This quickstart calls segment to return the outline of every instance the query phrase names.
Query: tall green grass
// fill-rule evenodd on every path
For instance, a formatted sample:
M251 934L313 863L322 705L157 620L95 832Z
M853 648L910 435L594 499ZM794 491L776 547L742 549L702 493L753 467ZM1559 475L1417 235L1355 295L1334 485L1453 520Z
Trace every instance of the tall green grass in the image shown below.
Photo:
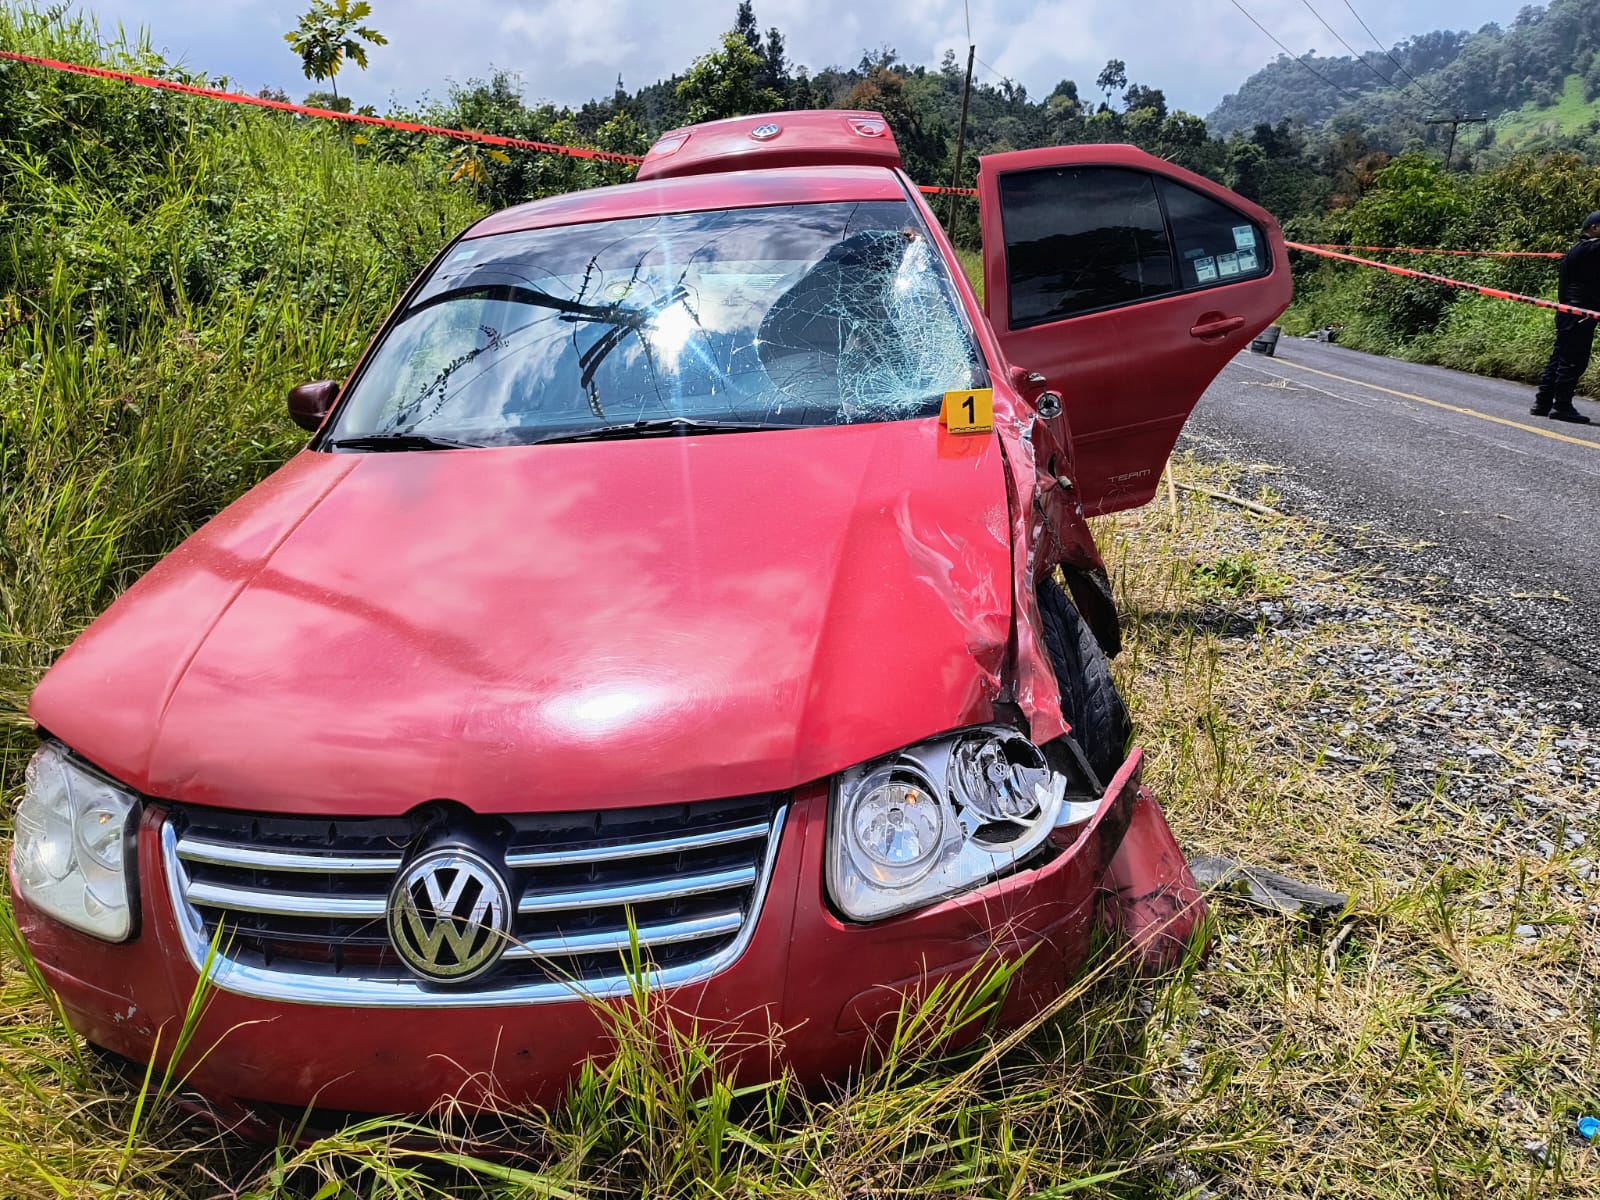
M448 238L479 215L472 193L445 183L432 156L377 161L340 129L167 93L0 63L0 783L12 785L29 736L22 706L38 674L80 627L157 557L291 454L304 438L284 413L284 392L298 381L343 375L404 284ZM95 26L85 18L0 7L0 46L81 62L102 57ZM111 61L171 74L143 45L120 45L106 52Z
M1280 320L1287 334L1297 335L1328 326L1341 326L1339 342L1352 348L1411 361L1436 364L1481 375L1529 383L1537 382L1554 344L1554 313L1548 309L1449 289L1444 286L1390 276L1372 268L1329 264L1298 281L1294 303ZM1470 281L1482 272L1462 268L1458 259L1452 268L1429 262L1421 268ZM1600 362L1584 375L1579 394L1600 397ZM1533 287L1530 293L1554 299L1555 263L1550 263L1546 285ZM1505 287L1498 279L1483 279L1488 286Z
M1288 222L1291 240L1425 248L1562 251L1574 244L1583 218L1600 206L1600 167L1574 153L1520 154L1487 171L1444 171L1440 164L1417 155L1404 155L1377 172L1372 184L1352 207ZM1340 341L1360 350L1526 382L1538 379L1553 346L1554 313L1547 309L1475 294L1436 283L1403 278L1371 267L1329 261L1293 251L1295 298L1282 323L1291 335L1330 325L1343 325ZM1547 299L1556 297L1559 263L1552 259L1395 255L1395 264L1465 282ZM1600 395L1599 362L1582 381L1585 395Z

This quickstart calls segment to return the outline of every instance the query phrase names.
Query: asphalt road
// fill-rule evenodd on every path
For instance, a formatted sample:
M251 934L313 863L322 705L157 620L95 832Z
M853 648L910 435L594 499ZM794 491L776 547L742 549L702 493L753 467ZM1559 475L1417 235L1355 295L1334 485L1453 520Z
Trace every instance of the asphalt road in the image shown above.
M1373 356L1332 345L1284 338L1273 358L1243 353L1229 365L1204 396L1180 444L1208 456L1283 467L1263 480L1284 497L1280 508L1318 518L1350 549L1353 568L1366 565L1392 590L1448 610L1452 618L1489 635L1541 691L1582 701L1589 721L1600 722L1600 405L1579 399L1577 407L1598 424L1579 427L1530 416L1532 387Z

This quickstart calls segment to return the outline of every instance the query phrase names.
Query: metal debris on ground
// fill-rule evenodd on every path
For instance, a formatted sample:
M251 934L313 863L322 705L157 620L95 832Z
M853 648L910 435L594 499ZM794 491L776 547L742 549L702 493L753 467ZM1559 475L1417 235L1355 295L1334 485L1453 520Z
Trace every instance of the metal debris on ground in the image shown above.
M1250 866L1223 856L1203 855L1190 858L1190 869L1198 885L1208 893L1236 897L1269 910L1316 919L1331 917L1344 910L1348 899L1346 895L1305 883L1266 868Z

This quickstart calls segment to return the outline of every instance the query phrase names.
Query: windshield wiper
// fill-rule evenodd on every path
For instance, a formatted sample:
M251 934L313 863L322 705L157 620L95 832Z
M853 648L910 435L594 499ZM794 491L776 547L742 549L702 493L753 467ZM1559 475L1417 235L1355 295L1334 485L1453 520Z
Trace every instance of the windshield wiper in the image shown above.
M481 448L482 443L470 443L431 435L406 432L358 435L335 439L326 443L326 448L340 450L359 450L379 452L400 451L422 451L448 449Z
M767 430L793 429L798 426L766 423L699 418L674 417L639 420L634 422L609 424L571 433L558 433L532 439L529 444L549 444L666 436L760 431Z

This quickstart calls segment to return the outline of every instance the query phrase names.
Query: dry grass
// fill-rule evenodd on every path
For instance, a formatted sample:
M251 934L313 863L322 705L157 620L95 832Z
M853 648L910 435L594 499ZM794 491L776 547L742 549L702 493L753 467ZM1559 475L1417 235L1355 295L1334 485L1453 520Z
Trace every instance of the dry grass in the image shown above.
M1239 1138L1239 1149L1195 1166L1221 1173L1227 1196L1600 1195L1596 1153L1572 1134L1575 1117L1595 1107L1596 887L1580 844L1594 837L1595 741L1551 752L1577 730L1529 727L1514 684L1480 667L1486 649L1427 610L1342 569L1339 548L1314 527L1292 520L1262 522L1234 509L1189 499L1178 522L1156 504L1103 530L1133 629L1130 652L1117 666L1144 740L1152 747L1152 778L1187 849L1235 855L1349 893L1345 918L1322 929L1221 906L1222 945L1150 1064L1188 1131ZM1211 487L1253 495L1260 477L1213 469ZM1178 473L1193 481L1204 469L1190 461Z
M906 1058L828 1102L808 1102L783 1086L735 1094L707 1044L652 1040L651 998L618 1013L622 1060L587 1076L563 1112L510 1115L501 1139L533 1151L530 1159L492 1166L462 1146L426 1154L405 1148L406 1126L363 1126L300 1151L261 1152L219 1137L160 1103L136 1107L136 1088L103 1070L69 1038L12 950L0 994L0 1167L8 1195L497 1196L527 1195L1016 1196L1022 1195L1411 1197L1600 1195L1596 1153L1569 1131L1593 1098L1596 899L1575 836L1596 834L1587 791L1557 744L1575 731L1502 726L1494 679L1479 675L1471 639L1340 569L1338 547L1301 522L1265 519L1187 492L1177 520L1160 504L1106 523L1101 531L1129 623L1129 649L1116 665L1150 754L1150 776L1187 848L1237 855L1350 893L1344 916L1321 927L1223 902L1215 906L1216 952L1206 966L1146 986L1104 961L1031 1033L937 1066ZM959 1018L964 1000L944 994L908 1017L907 1045ZM1248 477L1183 462L1184 480L1272 502ZM1469 690L1483 721L1439 717Z

